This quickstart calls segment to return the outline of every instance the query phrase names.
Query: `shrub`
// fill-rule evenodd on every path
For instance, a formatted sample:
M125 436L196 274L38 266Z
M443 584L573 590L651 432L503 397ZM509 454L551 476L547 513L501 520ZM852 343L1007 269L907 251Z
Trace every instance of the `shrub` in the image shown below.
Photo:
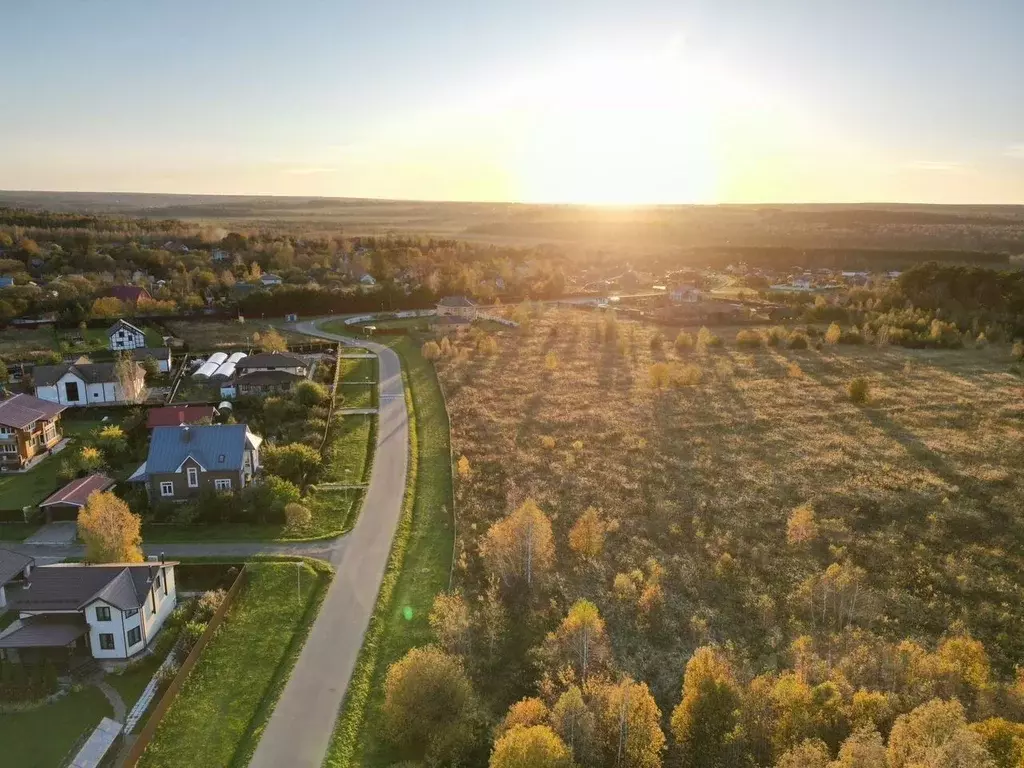
M542 436L540 440L542 447L547 450L553 450L556 445L556 441L554 437L550 436Z
M180 669L180 664L172 661L160 667L156 675L158 689L162 690L169 686L177 675Z
M1016 341L1013 345L1011 353L1014 360L1020 361L1024 360L1024 342L1020 341Z
M555 371L558 367L558 358L555 352L549 351L545 357L544 363L547 371Z
M223 603L226 598L226 591L222 589L207 591L198 599L194 613L193 620L200 622L206 622L210 620Z
M649 378L650 386L655 389L662 389L666 387L670 381L669 366L665 363L659 362L651 365L649 369Z
M673 387L692 386L698 385L702 379L702 371L697 365L674 365L670 372L670 380Z
M736 336L736 345L741 348L751 349L761 347L763 340L761 336L758 332L751 330L740 330Z
M312 513L308 508L298 503L293 502L287 504L284 509L285 520L287 527L293 530L302 530L308 527L312 520Z
M439 345L434 341L428 341L421 346L421 355L427 360L434 361L441 357L441 350Z
M180 633L179 646L177 652L177 659L182 662L187 657L207 628L207 623L193 620L185 623Z
M977 337L975 340L975 348L982 349L988 346L988 339L983 331Z
M681 330L677 335L674 341L674 348L679 353L687 352L693 348L695 343L692 334Z
M866 402L869 396L869 385L867 379L858 377L851 380L848 386L848 391L850 400L855 403L862 403Z
M702 326L698 333L697 340L697 347L703 350L713 348L717 348L722 346L722 342L721 338L714 334L706 327Z
M664 336L659 332L655 332L655 334L651 337L650 342L650 349L653 351L661 351L663 347L664 343Z
M841 328L836 322L831 323L826 332L824 339L827 344L834 345L838 344L842 337L842 332Z
M771 347L776 347L780 346L785 342L789 335L789 334L786 328L782 326L775 326L768 330L766 341L767 345Z
M795 330L789 337L787 345L789 349L798 350L802 350L807 349L809 345L807 336L803 333Z
M788 366L787 371L790 378L800 379L804 377L804 373L798 363L792 361Z

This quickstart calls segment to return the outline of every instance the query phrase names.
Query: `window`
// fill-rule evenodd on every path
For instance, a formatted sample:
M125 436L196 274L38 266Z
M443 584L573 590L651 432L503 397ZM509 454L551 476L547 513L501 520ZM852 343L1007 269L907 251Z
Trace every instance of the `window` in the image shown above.
M101 633L99 636L101 650L114 650L115 648L114 635L110 633Z
M219 478L214 480L214 486L216 490L223 491L231 490L232 485L231 483L231 479L227 478Z
M128 631L127 636L127 642L129 648L141 642L141 631L140 627L136 627Z
M161 580L161 576L158 574L155 579L155 589L158 590L161 588L162 581Z
M138 609L130 609L125 611L124 612L124 618L129 618L134 616L138 614Z
M174 489L173 482L160 482L160 490L161 496L165 497L169 497L174 495Z
M77 382L65 382L65 390L66 400L71 401L78 401L80 398L78 384Z
M98 606L96 609L96 615L97 621L107 622L111 621L111 617L110 608L105 606Z
M18 449L16 444L9 443L0 444L0 453L7 453L14 454L18 453Z
M192 488L196 488L199 486L198 475L198 470L194 467L188 467L187 470L187 477L188 487Z
M0 435L9 435L14 434L14 429L10 427L0 426Z

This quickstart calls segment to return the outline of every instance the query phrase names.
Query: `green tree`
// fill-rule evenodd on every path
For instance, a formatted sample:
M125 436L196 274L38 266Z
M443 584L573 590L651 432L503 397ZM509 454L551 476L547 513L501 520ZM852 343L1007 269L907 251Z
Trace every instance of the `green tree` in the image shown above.
M457 756L470 737L470 716L473 705L471 685L460 660L434 646L412 649L401 659L389 667L384 684L384 702L382 711L386 734L393 743L414 754L445 765Z
M572 768L573 763L569 749L559 736L547 725L535 725L531 727L517 727L502 735L495 743L489 762L489 768Z
M289 481L300 488L304 487L312 478L322 465L322 458L317 450L303 443L292 443L280 446L269 446L263 449L262 462L266 472Z
M0 358L0 385L5 385L9 383L10 379L10 375L7 367L4 361Z
M329 396L327 389L321 384L307 380L299 383L295 386L292 396L295 402L300 406L304 408L313 408L325 402Z
M740 691L730 664L723 654L713 647L705 646L697 649L686 665L683 681L682 698L672 714L671 727L685 764L694 768L730 768L733 764L732 734L737 722L737 710L740 703Z

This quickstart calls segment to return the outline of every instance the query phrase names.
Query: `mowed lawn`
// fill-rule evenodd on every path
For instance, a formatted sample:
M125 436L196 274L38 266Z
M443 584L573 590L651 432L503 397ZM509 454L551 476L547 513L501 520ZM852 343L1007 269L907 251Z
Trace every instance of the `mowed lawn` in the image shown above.
M296 659L324 595L330 576L313 570L309 565L290 562L249 562L249 578L211 643L206 647L180 693L163 718L139 765L152 768L245 766Z
M46 458L30 470L23 473L0 473L0 508L13 510L17 510L27 506L35 506L58 488L57 474L60 463L60 454Z
M0 765L13 768L57 768L74 756L70 753L78 741L94 729L104 717L113 717L113 710L101 692L95 687L89 687L69 694L54 703L25 712L0 714Z
M489 527L526 498L532 498L552 520L557 564L551 598L561 611L580 596L593 600L606 620L618 662L626 672L649 683L664 711L677 701L682 669L696 645L731 642L756 671L773 668L795 637L813 630L803 606L802 585L836 561L864 568L870 593L863 621L884 637L934 643L959 622L983 643L1003 676L1024 656L1024 638L1005 629L1024 621L1021 587L1024 492L1024 411L1020 378L1010 373L1010 347L937 351L868 346L825 346L821 350L737 349L734 335L723 335L724 349L676 353L671 346L676 331L619 320L617 338L605 341L600 315L548 310L527 332L502 335L498 355L439 363L451 414L454 452L469 459L474 475L459 485L459 563L455 582L473 603L487 587L478 547ZM655 643L611 590L616 574L650 571L660 569L665 608ZM584 568L568 546L568 532L584 510L593 505L611 525L602 554ZM519 680L532 678L526 654L512 659L487 684L496 713L527 693ZM821 543L808 549L786 545L787 518L795 506L814 506ZM658 390L651 385L650 365L661 361L699 368L699 384ZM847 386L857 376L871 387L867 404L851 403ZM662 350L650 348L655 332L667 337Z
M397 337L387 343L400 355L412 397L417 440L416 466L410 525L404 560L389 601L378 603L371 626L354 674L325 765L335 768L346 766L387 766L394 762L395 757L382 737L381 708L383 701L383 683L388 667L413 647L429 642L430 632L427 617L435 596L447 588L452 552L452 482L447 422L443 398L431 363L422 357L418 343L408 337Z

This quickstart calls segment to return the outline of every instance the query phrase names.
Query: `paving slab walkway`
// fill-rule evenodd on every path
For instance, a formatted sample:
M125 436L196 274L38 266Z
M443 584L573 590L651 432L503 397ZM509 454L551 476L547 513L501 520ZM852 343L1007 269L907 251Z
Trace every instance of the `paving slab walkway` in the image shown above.
M25 539L24 544L31 546L35 545L50 546L67 546L73 544L77 537L77 524L73 521L59 521L45 524L30 536Z

